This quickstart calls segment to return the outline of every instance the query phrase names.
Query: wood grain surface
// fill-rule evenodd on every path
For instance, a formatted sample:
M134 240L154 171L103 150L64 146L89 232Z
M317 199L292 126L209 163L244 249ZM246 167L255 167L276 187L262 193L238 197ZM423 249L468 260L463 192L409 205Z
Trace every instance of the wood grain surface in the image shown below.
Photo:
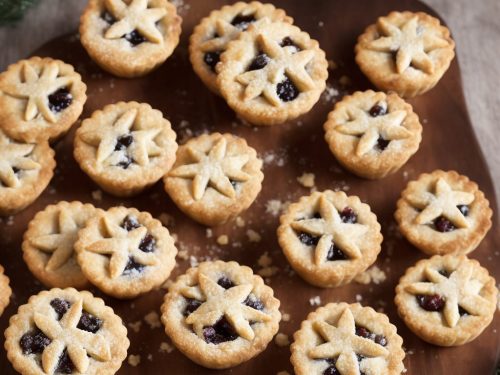
M365 181L343 171L335 161L323 139L322 125L336 98L325 95L310 113L295 121L271 128L253 128L242 125L222 100L205 89L193 72L187 58L187 40L194 25L212 9L220 7L225 1L213 0L209 2L196 1L184 14L182 41L172 57L157 71L142 79L129 80L114 78L104 73L90 60L74 35L56 39L33 53L60 58L75 65L88 85L89 98L82 117L88 117L93 111L118 100L144 101L161 110L170 120L181 138L188 135L188 127L196 134L203 131L228 131L242 136L266 158L264 187L255 204L242 216L246 223L245 229L232 223L213 229L213 237L207 238L206 228L191 221L176 208L164 192L161 184L133 199L117 199L104 194L102 201L92 199L92 192L98 189L79 169L72 156L73 131L55 146L58 166L55 178L45 193L29 208L9 220L4 219L0 228L1 261L12 281L14 295L10 305L0 320L0 333L7 327L9 317L32 295L43 288L29 272L22 260L20 245L27 224L36 212L53 202L75 199L93 203L103 208L122 204L151 212L156 217L169 212L176 220L170 229L179 236L179 247L198 259L215 258L238 261L259 270L258 258L267 250L280 272L268 280L282 304L282 311L291 315L290 322L281 322L280 331L291 336L309 312L315 310L309 300L319 296L322 304L335 301L360 302L384 311L398 328L408 352L404 362L409 374L440 375L492 375L499 359L500 339L497 331L499 315L477 340L459 348L439 348L425 343L410 332L396 314L393 302L394 288L405 269L425 257L398 235L393 218L396 201L409 180L436 168L457 169L477 182L495 208L497 204L491 178L475 137L466 108L457 59L435 90L411 101L420 118L425 119L423 141L419 151L400 172L381 181ZM275 234L279 219L265 211L268 200L294 201L310 192L295 181L304 172L314 172L318 189L343 189L369 203L382 225L384 237L383 249L376 264L387 274L387 279L379 285L352 284L334 289L320 289L308 285L297 276L289 274ZM433 11L415 0L382 0L306 2L298 0L275 0L276 5L285 8L299 26L318 39L329 57L343 66L330 74L329 83L342 93L371 87L355 65L353 59L353 48L357 35L377 17L396 9ZM128 324L142 321L142 328L137 333L129 327L130 354L141 355L141 364L135 368L125 362L119 374L190 374L215 373L195 365L176 350L169 354L159 352L160 344L168 340L161 327L152 328L141 319L152 310L158 312L165 290L153 291L132 301L118 301L92 289L95 294L105 299ZM291 372L289 348L271 342L266 351L256 358L234 369L217 372L221 374L274 374L284 370ZM471 256L479 260L496 278L500 280L498 216L494 213L494 228ZM3 349L0 354L0 374L14 374ZM261 243L250 242L245 233L247 229L253 229L263 237ZM230 245L220 247L215 239L224 233L230 237ZM174 277L189 267L189 261L179 259ZM342 75L350 76L353 84L345 88L338 83Z

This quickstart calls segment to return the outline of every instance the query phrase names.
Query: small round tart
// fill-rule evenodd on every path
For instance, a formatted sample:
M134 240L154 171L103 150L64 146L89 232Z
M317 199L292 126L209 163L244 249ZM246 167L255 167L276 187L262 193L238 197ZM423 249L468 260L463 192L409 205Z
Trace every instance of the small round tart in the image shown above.
M17 371L24 375L44 375L77 373L90 375L113 374L121 367L122 361L126 358L129 342L126 329L120 317L115 314L112 308L106 306L103 300L86 291L79 292L73 288L61 289L55 288L30 297L27 304L20 306L16 315L10 317L9 326L5 332L7 357Z
M80 289L88 286L88 282L77 262L74 250L74 245L77 239L78 231L85 225L86 221L96 215L98 211L93 205L75 201L71 202L62 201L54 205L49 205L42 211L38 212L28 225L28 229L25 233L22 245L23 253L23 258L31 272L48 287L74 287Z
M387 16L378 18L377 23L370 25L358 39L355 49L356 61L362 71L375 86L382 90L397 92L401 97L409 98L426 92L435 86L449 67L455 55L454 51L455 45L448 28L440 24L440 20L422 12L392 12Z
M78 261L84 274L90 282L107 294L117 298L132 298L142 293L147 292L163 283L169 276L175 264L175 258L177 251L174 242L167 229L147 212L140 212L134 208L114 207L105 212L101 211L87 222L86 226L78 232L78 239L75 245Z
M171 285L161 308L162 314L161 318L167 334L178 349L193 361L208 368L220 369L232 367L251 359L263 351L278 331L281 315L279 311L280 301L273 296L273 290L265 284L260 276L254 275L251 269L234 262L202 262L198 267L189 269Z
M238 37L241 32L247 29L249 25L263 18L267 18L273 21L281 21L289 23L293 23L293 19L287 16L284 10L275 8L272 4L264 4L254 1L250 3L240 2L230 5L223 6L221 9L212 11L209 16L204 18L195 28L190 38L189 53L190 51L190 59L194 70L207 87L214 93L218 94L216 66L220 59L220 55L225 51L228 43Z
M82 112L83 106L86 101L86 86L82 81L80 75L74 70L73 66L62 61L48 58L33 57L27 60L22 60L9 66L6 71L0 74L0 126L8 135L17 140L33 143L42 140L55 140L65 134L76 121Z
M170 122L164 118L161 112L152 108L148 104L133 102L121 102L105 106L102 110L95 111L90 118L84 120L81 126L77 131L74 143L74 155L82 170L90 176L102 189L116 196L127 197L137 194L155 183L164 176L173 165L177 148L176 134L171 128Z
M12 293L12 290L9 285L10 280L9 279L4 273L4 269L0 264L0 316L2 315L5 309L8 305L10 301L10 297Z
M245 139L229 134L212 133L199 136L190 140L179 148L176 161L171 171L164 177L165 189L173 201L182 211L195 220L208 226L220 225L237 216L251 205L261 190L264 176L262 172L262 161L258 158L255 150L247 144Z
M377 179L382 178L399 170L418 149L421 139L422 127L417 116L413 111L412 106L393 93L389 94L369 90L364 92L357 92L352 95L343 98L328 115L328 119L324 125L325 137L331 151L339 162L354 174L371 179Z
M358 303L349 304L343 303L330 303L309 314L306 320L302 321L301 328L294 335L294 342L291 346L291 362L297 375L358 374L366 374L395 375L400 374L404 369L403 361L405 354L402 348L403 339L397 334L397 328L391 323L385 314L379 313L370 307L364 307Z
M478 185L455 171L448 171L436 170L429 174L425 173L420 175L417 180L409 182L397 203L395 218L399 225L400 230L407 240L426 254L466 254L476 249L479 244L491 227L492 210L483 192L478 189Z
M265 18L257 23L249 26L247 30L239 35L238 39L229 43L225 52L220 56L221 62L217 66L218 77L217 82L221 93L235 112L244 119L256 125L271 125L283 123L309 111L318 100L326 85L328 63L324 52L319 48L319 43L297 27L285 22L273 22Z
M117 76L124 77L136 77L145 75L163 63L173 52L179 41L182 19L177 15L176 6L165 0L90 0L80 19L80 38L83 45L92 59L105 70Z
M11 215L20 211L35 201L48 185L53 176L53 171L56 165L54 157L55 153L50 147L47 141L41 141L35 144L14 141L0 129L0 215Z
M475 260L469 259L464 255L436 255L431 258L418 261L414 267L410 267L401 278L396 288L395 303L399 314L409 328L422 339L433 344L443 346L458 346L474 340L491 322L496 311L498 291L496 287L494 278Z
M322 192L315 192L311 195L302 197L299 201L290 205L285 213L281 217L277 233L279 243L288 261L294 270L304 279L311 284L321 287L335 287L349 283L359 274L363 272L374 263L381 249L382 238L381 227L375 215L367 204L362 203L357 196L348 196L343 192L334 192L330 190Z

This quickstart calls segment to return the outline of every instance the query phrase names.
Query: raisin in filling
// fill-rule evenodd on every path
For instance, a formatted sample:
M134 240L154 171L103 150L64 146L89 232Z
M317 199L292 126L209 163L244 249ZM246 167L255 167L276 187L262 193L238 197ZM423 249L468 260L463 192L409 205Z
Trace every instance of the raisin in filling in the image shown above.
M262 69L269 63L270 59L268 55L262 52L259 52L259 53L252 61L247 71L251 71L258 70Z
M434 312L441 311L444 307L445 303L445 299L439 295L435 294L436 295L417 295L416 298L418 303L423 309L427 311Z
M103 323L102 320L95 316L85 311L83 311L77 326L77 328L88 332L95 333L101 328Z
M387 340L385 336L376 334L372 332L364 327L358 326L357 325L355 329L356 331L356 335L365 338L369 339L380 345L385 347L387 344Z
M127 215L124 219L121 224L121 227L130 232L131 231L141 226L138 221L134 216Z
M464 316L470 315L469 312L460 306L458 307L459 313L459 314L461 317Z
M212 52L206 52L203 58L205 64L209 66L214 73L215 71L215 67L220 60L220 56L221 52L219 51L216 51Z
M136 262L134 258L130 257L125 268L123 272L123 275L128 275L134 272L136 272L140 273L143 271L146 266L142 264Z
M23 354L27 355L32 354L41 354L46 347L50 345L51 341L42 331L36 328L31 331L26 333L22 336L20 340L20 344Z
M387 148L390 142L390 140L387 140L380 136L379 137L377 140L376 147L378 150L383 151Z
M379 104L375 104L369 111L369 113L372 117L376 117L384 115L387 113L387 109L386 107Z
M69 301L63 299L57 298L54 299L50 301L50 306L54 309L58 316L57 319L60 320L63 316L69 309L71 305Z
M467 217L469 213L469 207L466 205L458 205L457 208L459 209L463 216Z
M328 365L328 367L323 371L323 375L341 375L339 371L336 367L336 359L332 358L327 358L326 361Z
M135 47L136 46L147 41L147 39L136 30L133 30L133 31L125 35L124 37L131 45Z
M65 349L61 355L58 362L56 369L56 372L59 373L68 374L72 374L75 368L75 367L68 354L67 349Z
M450 232L456 229L456 228L453 223L446 218L442 216L440 216L434 220L434 226L436 230L443 233Z
M330 261L344 260L348 259L346 255L342 252L342 250L337 247L334 243L332 243L329 250L327 254L327 260Z
M304 245L309 246L315 246L317 245L319 241L319 237L313 236L307 233L303 232L302 232L298 234L298 238Z
M132 135L130 134L120 136L117 140L116 143L114 150L117 151L119 151L127 149L133 142L134 140Z
M147 234L141 241L140 245L139 246L139 250L140 250L147 253L154 252L155 250L156 245L156 241L154 237L150 234Z
M283 81L277 84L277 94L280 99L284 102L287 102L295 100L299 95L300 94L299 90L294 84L287 76Z
M228 289L234 287L235 285L230 279L224 276L220 278L219 278L217 282L217 284L225 289Z
M61 88L56 91L48 96L48 102L49 100L48 106L52 112L60 112L65 109L71 105L73 99L72 95L67 88Z
M301 51L301 48L296 45L292 39L288 36L284 38L280 44L281 47L294 47L295 53Z
M204 338L207 343L218 344L229 341L234 341L239 337L231 325L223 315L213 326L204 327L203 334Z
M238 15L231 20L231 24L241 30L246 30L249 26L251 23L255 22L255 20L254 15L246 15L248 16L242 15Z
M186 317L188 316L195 311L201 306L202 302L199 301L195 299L187 298L186 299L186 307L185 307L183 315Z
M260 311L264 310L264 305L261 300L254 296L249 295L245 300L243 303L243 304L252 308Z
M101 18L107 23L110 25L114 24L116 21L115 17L107 11L106 11L101 14Z
M353 209L351 207L347 206L340 212L340 217L343 223L353 224L357 222L357 216Z

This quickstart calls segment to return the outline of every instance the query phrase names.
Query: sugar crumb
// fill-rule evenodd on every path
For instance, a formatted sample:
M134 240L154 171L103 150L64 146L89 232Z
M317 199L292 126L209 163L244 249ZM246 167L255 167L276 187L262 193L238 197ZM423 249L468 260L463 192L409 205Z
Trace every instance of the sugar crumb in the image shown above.
M337 98L340 94L339 90L338 90L331 85L332 84L327 83L326 86L326 87L322 95L323 100L326 102L331 102Z
M309 300L309 304L312 306L319 306L321 304L321 300L320 296L314 296L316 297L311 297Z
M206 238L210 238L213 237L213 233L212 229L208 228L206 230Z
M357 302L361 302L363 299L362 295L358 294L356 294L355 298Z

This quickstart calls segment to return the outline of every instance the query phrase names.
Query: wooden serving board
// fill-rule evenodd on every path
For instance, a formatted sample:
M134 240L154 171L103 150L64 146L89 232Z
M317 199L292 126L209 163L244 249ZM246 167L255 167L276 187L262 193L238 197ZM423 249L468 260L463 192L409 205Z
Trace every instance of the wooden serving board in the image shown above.
M362 304L382 308L397 327L408 353L404 362L409 374L448 374L461 375L494 373L499 357L499 314L481 336L471 343L458 348L441 348L426 344L409 331L397 315L393 301L395 285L406 269L425 256L398 235L393 216L397 199L409 180L438 168L455 169L477 182L495 210L493 228L472 255L500 281L500 235L498 228L497 204L488 170L472 129L465 104L457 59L435 89L410 101L424 125L423 139L418 153L396 174L379 181L369 181L358 178L341 169L329 151L323 137L322 125L334 103L344 93L372 88L355 65L353 50L357 37L366 26L392 10L424 11L434 15L434 11L416 0L310 1L275 0L275 5L284 8L297 25L319 41L328 58L336 62L340 67L330 71L329 85L339 91L338 96L324 95L311 112L295 121L270 128L254 128L241 124L222 99L210 93L192 71L187 52L188 40L194 26L213 9L219 8L229 1L216 0L204 1L198 0L182 6L183 28L181 43L163 66L146 77L132 80L115 78L101 71L89 58L74 35L57 39L41 47L33 54L59 58L75 66L88 86L88 98L82 119L109 103L132 100L149 103L169 118L180 139L206 131L231 132L246 138L265 160L263 189L256 201L242 216L246 223L245 229L232 223L213 229L214 236L207 239L206 228L189 219L178 210L163 190L161 182L134 199L118 199L105 194L100 202L92 198L92 192L99 189L79 168L72 156L73 131L55 146L58 164L55 176L49 187L33 205L12 218L4 218L0 223L0 261L4 266L14 292L10 305L0 319L0 332L6 329L10 316L32 295L43 289L24 264L20 245L28 223L36 213L49 204L64 200L81 200L105 208L121 204L150 212L157 217L162 213L173 215L176 223L168 228L179 236L180 247L199 260L207 257L234 260L258 270L257 260L267 250L280 271L269 281L281 303L281 310L291 315L290 321L281 323L280 331L291 337L307 314L318 307L310 305L310 299L319 296L322 304L340 301L353 302L360 299ZM376 264L386 273L387 279L381 284L360 285L355 283L334 289L321 289L310 286L296 275L290 275L276 238L278 218L265 211L268 200L293 201L310 192L295 180L304 172L315 173L317 189L343 189L369 203L381 223L384 236L383 249ZM130 354L141 355L141 364L135 368L124 362L119 374L189 374L215 373L196 365L176 350L169 354L159 352L160 343L168 340L162 327L152 328L143 321L142 327L136 334L129 326ZM290 351L271 342L266 350L256 358L233 369L217 372L221 374L274 374L284 370L294 373L289 361ZM102 297L122 318L126 324L140 320L151 311L158 312L166 290L153 291L132 301L115 300L92 288L95 294ZM3 349L0 354L0 374L15 374ZM248 228L261 233L262 242L250 242L245 233ZM189 267L189 261L178 259L178 265L172 276L176 277ZM215 239L222 234L229 235L230 245L219 246ZM343 75L350 77L351 84L346 86L339 84Z

